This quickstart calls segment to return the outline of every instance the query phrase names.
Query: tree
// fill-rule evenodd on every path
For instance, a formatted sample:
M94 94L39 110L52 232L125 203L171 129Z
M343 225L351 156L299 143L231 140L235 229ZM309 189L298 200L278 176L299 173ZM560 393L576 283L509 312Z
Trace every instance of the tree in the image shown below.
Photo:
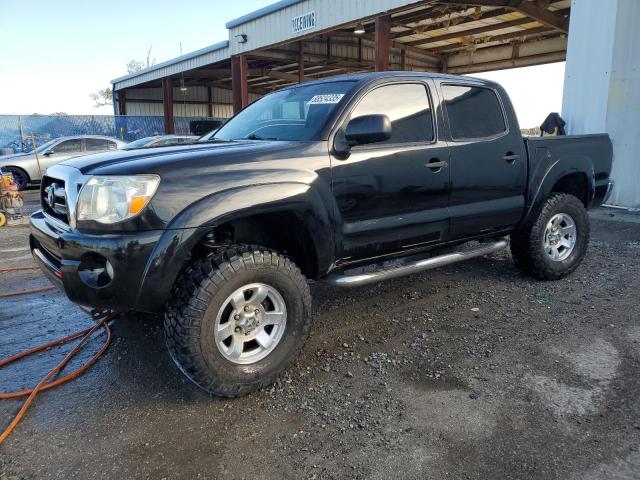
M127 70L129 74L137 72L146 68L153 66L156 62L155 58L152 59L151 56L152 46L150 46L147 52L146 61L142 61L133 59L127 63Z
M97 108L104 106L113 105L113 94L112 90L109 86L108 88L101 90L95 93L91 93L89 96L95 103L94 107Z
M99 90L95 93L88 94L95 103L94 107L99 108L105 106L113 105L113 93L111 88L107 88L103 90ZM127 63L127 71L129 74L137 72L154 65L156 62L155 58L151 58L152 46L150 46L147 52L146 61L142 61L133 59Z
M132 59L127 64L127 71L129 74L137 72L142 70L146 67L144 62L138 60Z

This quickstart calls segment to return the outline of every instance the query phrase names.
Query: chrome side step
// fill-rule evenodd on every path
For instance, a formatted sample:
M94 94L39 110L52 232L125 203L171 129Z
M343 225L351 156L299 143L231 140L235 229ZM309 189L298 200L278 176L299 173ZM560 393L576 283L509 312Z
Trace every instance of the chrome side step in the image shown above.
M487 244L483 244L471 250L460 251L420 260L412 263L395 267L381 269L373 272L352 275L344 274L331 275L325 280L331 284L338 287L353 287L366 285L382 281L428 270L497 252L504 249L509 246L509 241L505 239Z

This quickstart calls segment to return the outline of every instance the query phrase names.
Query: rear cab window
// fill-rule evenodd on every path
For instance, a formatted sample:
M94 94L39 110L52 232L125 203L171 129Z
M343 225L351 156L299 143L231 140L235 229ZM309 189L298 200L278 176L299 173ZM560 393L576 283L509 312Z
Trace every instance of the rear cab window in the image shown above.
M463 140L489 138L504 134L507 130L505 115L500 101L495 91L491 88L465 85L442 84L441 89L451 134L452 140Z

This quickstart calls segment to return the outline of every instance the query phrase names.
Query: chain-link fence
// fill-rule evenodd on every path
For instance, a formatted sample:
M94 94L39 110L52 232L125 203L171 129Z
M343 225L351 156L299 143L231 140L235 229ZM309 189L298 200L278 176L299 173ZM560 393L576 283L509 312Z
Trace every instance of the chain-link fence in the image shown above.
M31 137L35 139L36 145L40 145L54 138L73 135L102 135L116 137L126 141L130 141L149 136L164 134L164 120L162 116L113 116L91 115L0 115L0 149L11 149L15 152L29 151L33 148ZM190 122L206 120L222 120L213 118L193 117L174 117L175 134L193 134L190 130Z

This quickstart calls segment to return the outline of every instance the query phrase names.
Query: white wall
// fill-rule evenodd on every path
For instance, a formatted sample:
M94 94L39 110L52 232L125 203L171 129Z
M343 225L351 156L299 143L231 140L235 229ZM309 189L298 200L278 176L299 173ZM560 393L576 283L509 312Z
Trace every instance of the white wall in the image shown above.
M615 184L609 203L627 207L640 207L640 0L573 0L572 4L565 79L562 115L567 121L569 134L606 132L610 134L614 149L614 162L612 174Z

